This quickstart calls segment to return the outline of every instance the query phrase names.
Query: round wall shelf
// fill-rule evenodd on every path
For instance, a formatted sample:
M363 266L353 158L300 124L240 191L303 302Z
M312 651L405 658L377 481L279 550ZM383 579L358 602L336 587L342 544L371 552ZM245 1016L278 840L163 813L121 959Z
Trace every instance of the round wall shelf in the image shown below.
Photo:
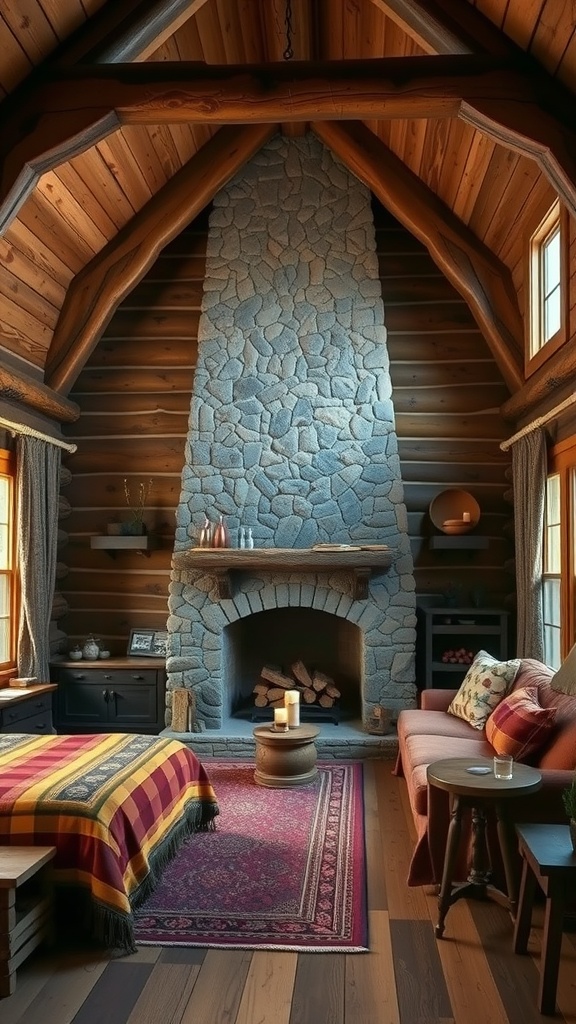
M439 493L432 501L429 507L429 515L434 526L443 533L450 535L464 534L476 527L480 519L480 508L475 498L468 492L458 489L448 489Z

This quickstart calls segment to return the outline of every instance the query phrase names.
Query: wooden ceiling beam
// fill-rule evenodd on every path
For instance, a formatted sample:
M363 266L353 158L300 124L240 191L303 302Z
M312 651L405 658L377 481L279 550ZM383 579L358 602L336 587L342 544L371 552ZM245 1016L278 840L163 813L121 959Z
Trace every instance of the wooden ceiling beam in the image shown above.
M312 0L291 0L292 13L290 39L288 39L286 20L286 0L268 0L260 7L267 62L289 61L293 60L310 62L316 58L316 44L311 6ZM281 125L282 134L291 137L303 136L309 128L308 122L286 122ZM291 45L291 56L286 55L289 51L288 45L289 41Z
M156 260L163 248L193 220L239 169L264 145L277 129L276 124L222 128L131 220L86 266L70 284L52 340L45 365L45 379L51 388L65 394L69 391L119 304L130 292Z
M573 391L576 374L576 345L572 342L562 346L547 359L545 363L526 380L523 384L502 406L500 410L505 419L517 424L529 416L533 416L536 409L540 409L546 401L554 399L558 402L558 394L561 388L566 387Z
M358 178L363 181L397 219L425 245L434 261L468 304L483 334L511 392L516 391L523 383L523 324L510 271L453 213L448 207L381 142L360 122L312 122L312 130Z
M4 400L21 404L58 422L74 423L80 416L80 409L78 405L50 388L41 382L17 371L0 366L0 397Z
M445 54L487 53L500 57L509 57L520 52L513 42L493 25L477 8L462 3L461 0L397 0L372 0L374 5L411 37L428 53Z
M209 66L192 63L132 64L58 70L8 119L0 136L0 233L4 230L34 186L41 173L82 152L118 124L162 124L179 123L240 124L299 122L326 120L462 117L498 142L535 159L569 209L576 217L576 136L571 99L546 76L527 75L521 64L514 66L485 57L440 56L415 58L388 58L366 62L334 62L316 65L302 62L254 66Z
M100 63L115 63L135 61L144 61L184 24L200 10L208 0L146 0L130 16L123 19L92 48L86 48L82 54L72 53L73 60L78 61ZM106 4L104 9L117 7L117 0L114 5Z

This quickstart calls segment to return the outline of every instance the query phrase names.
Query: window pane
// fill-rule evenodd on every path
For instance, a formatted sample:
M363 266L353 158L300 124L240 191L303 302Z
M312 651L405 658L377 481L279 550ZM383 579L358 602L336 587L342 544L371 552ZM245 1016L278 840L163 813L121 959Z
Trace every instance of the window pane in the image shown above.
M561 663L560 646L560 631L557 627L544 626L544 662L554 669L558 669Z
M546 559L545 572L561 575L561 528L559 524L548 529L546 533Z
M3 524L0 524L0 569L6 570L10 567L9 562L9 557L10 553L9 548L9 533L7 525Z
M0 663L7 663L10 659L9 634L9 620L0 618Z
M546 524L551 525L560 522L560 479L559 474L549 475L547 480L546 491Z
M543 615L545 623L559 627L561 620L561 588L560 579L556 578L552 578L543 580Z
M9 505L9 497L10 493L9 482L6 477L2 476L0 479L0 523L7 523L8 519Z
M544 301L543 308L543 323L544 341L548 341L560 330L561 324L560 294L560 288L556 287Z
M560 231L559 227L550 238L544 243L543 250L543 267L544 271L543 280L543 291L545 296L549 295L552 290L560 285Z

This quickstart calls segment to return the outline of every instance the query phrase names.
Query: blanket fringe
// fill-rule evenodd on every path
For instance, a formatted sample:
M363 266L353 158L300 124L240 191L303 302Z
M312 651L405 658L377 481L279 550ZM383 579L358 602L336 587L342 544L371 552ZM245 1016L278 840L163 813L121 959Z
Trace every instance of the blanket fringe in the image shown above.
M148 898L156 887L165 868L174 857L185 840L196 832L215 831L215 820L219 810L217 803L193 802L186 810L184 815L149 858L149 872L130 896L131 913L124 914L101 902L89 900L90 894L86 889L80 894L77 888L66 886L60 888L59 896L65 907L70 899L70 907L75 907L75 914L68 920L78 920L78 899L85 899L85 926L91 937L115 956L122 956L135 953L137 949L134 936L134 921L132 912Z

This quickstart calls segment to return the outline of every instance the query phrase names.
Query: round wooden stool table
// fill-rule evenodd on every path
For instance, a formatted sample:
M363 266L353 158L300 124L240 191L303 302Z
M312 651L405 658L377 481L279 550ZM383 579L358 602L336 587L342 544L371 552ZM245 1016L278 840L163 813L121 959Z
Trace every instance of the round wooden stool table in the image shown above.
M492 758L482 757L440 759L427 767L428 783L449 792L451 801L451 818L448 832L442 879L439 896L439 919L434 933L440 939L443 935L446 915L450 906L462 897L491 898L515 914L518 898L518 880L514 857L517 844L513 825L508 819L506 805L508 800L525 796L538 790L542 783L542 775L536 768L514 762L512 778L506 780L494 778ZM491 807L495 808L498 836L505 872L507 895L490 885L489 859L486 838L486 810ZM466 882L454 886L452 877L460 841L463 810L471 807L472 823L472 858L471 869ZM467 770L474 767L489 768L489 773L474 774Z
M310 783L317 777L317 750L314 742L319 733L319 728L306 724L284 731L277 730L270 724L255 726L253 733L256 744L256 766L254 774L255 781L260 785L277 788L287 788Z

